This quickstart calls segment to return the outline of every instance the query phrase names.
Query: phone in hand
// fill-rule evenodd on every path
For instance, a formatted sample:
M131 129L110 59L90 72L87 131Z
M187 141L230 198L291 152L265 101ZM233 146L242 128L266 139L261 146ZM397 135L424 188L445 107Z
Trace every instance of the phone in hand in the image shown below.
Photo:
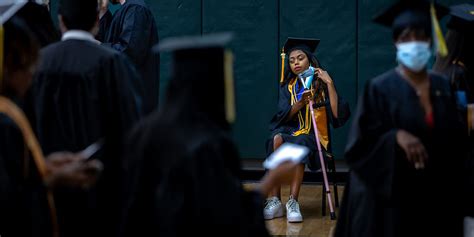
M84 157L84 160L87 161L92 160L98 152L102 149L104 142L103 138L102 140L101 138L100 140L90 145L79 153L81 157Z

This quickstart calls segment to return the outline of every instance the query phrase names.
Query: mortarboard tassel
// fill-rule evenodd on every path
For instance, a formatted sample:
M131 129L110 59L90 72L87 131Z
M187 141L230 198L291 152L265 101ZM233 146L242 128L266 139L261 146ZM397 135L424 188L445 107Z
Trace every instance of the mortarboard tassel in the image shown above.
M438 52L440 56L444 57L447 56L448 52L447 46L440 27L437 17L435 8L433 3L431 3L430 10L432 23L434 44L436 52Z
M234 123L236 118L235 100L235 96L233 72L233 55L231 51L227 49L224 53L224 71L225 75L224 79L225 87L225 100L226 106L225 104L226 114L226 119L228 123Z
M284 75L285 63L285 59L286 55L284 51L284 48L282 48L281 53L281 72L280 83L283 83L284 79Z

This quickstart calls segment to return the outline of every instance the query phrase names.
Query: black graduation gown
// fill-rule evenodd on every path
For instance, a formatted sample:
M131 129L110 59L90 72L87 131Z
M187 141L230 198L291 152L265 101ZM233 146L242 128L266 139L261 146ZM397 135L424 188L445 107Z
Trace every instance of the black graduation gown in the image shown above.
M239 181L240 163L236 148L228 135L212 122L206 120L206 115L197 115L188 110L181 119L166 113L153 115L134 129L133 134L130 138L131 155L135 160L129 164L128 186L133 187L132 196L126 227L126 236L185 236L202 234L206 236L268 236L264 223L262 212L263 208L263 200L260 195L255 192L244 191Z
M368 82L359 103L349 136L345 157L351 171L345 190L336 230L336 237L349 236L459 236L462 223L459 213L460 207L459 171L462 164L462 134L448 80L438 75L430 74L431 85L430 93L433 109L434 127L430 129L425 122L425 116L415 91L394 69ZM429 160L424 170L416 170L408 162L404 153L396 142L396 129L403 129L418 137L427 149Z
M0 235L6 237L14 236L15 237L51 237L51 223L50 214L46 198L46 189L42 184L40 177L38 175L34 162L24 144L23 137L18 127L10 118L3 114L0 114ZM17 102L20 100L13 100Z
M68 151L77 152L105 137L104 152L98 156L104 165L104 170L98 182L96 189L89 192L78 190L61 189L56 192L61 231L66 236L91 236L103 230L111 237L115 234L111 229L118 230L110 225L118 224L119 199L121 156L122 141L128 129L136 123L141 115L141 85L137 75L124 56L118 52L88 41L72 39L52 44L41 51L41 61L33 81L33 99L35 106L36 131L40 143L46 155L58 151Z
M148 114L157 108L159 96L159 83L160 61L159 54L152 53L152 47L159 42L157 27L153 16L150 10L143 0L127 0L125 4L120 7L114 14L109 26L102 26L108 22L107 18L100 19L101 29L107 29L103 43L106 45L126 54L135 65L141 76L145 87L144 96L144 113Z
M464 66L456 64L451 64L447 69L444 74L450 79L453 93L464 92L466 96L467 101L468 105L474 103L474 78L470 75L474 75ZM474 200L474 135L472 131L468 142L469 155L465 162L464 168L465 178L464 176L465 183L464 188L465 186L466 208L466 214L470 216L474 216L474 202L471 200ZM461 117L465 127L467 127L467 110L465 106L458 102L458 110L460 111Z
M295 115L294 119L287 121L287 117L291 110L291 95L288 89L289 82L281 83L279 90L278 111L273 117L270 123L271 136L267 139L266 143L267 157L273 152L273 139L275 135L280 134L285 142L288 142L303 145L309 148L311 152L307 161L308 167L313 170L318 170L320 167L319 159L314 158L317 153L316 140L312 126L310 133L297 136L292 136L292 133L298 130L298 121ZM343 126L350 116L350 109L348 104L342 97L338 96L338 116L336 119L333 115L331 107L329 103L329 95L326 87L324 87L325 95L326 96L324 104L318 106L325 106L327 115L328 127L330 123L333 128L338 128ZM328 128L328 134L331 131ZM328 148L330 148L329 144Z

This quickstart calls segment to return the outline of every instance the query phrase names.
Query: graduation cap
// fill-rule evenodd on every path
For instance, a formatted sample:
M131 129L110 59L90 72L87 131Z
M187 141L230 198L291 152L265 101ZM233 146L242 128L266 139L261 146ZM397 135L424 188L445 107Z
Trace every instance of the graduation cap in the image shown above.
M393 38L396 39L403 30L407 28L412 27L423 29L427 32L432 31L435 47L439 53L443 56L447 55L447 48L438 21L438 19L448 14L449 9L439 4L431 2L430 0L398 0L397 2L374 17L373 21L387 27L392 27L393 31Z
M28 1L18 0L5 0L1 2L0 3L0 88L1 88L3 81L3 76L4 72L3 68L4 64L4 30L3 26L10 18L14 16L16 12L22 8L27 2Z
M300 38L288 37L287 40L284 45L284 51L286 54L290 53L290 52L298 49L302 49L312 53L315 51L320 42L320 40L319 39L305 38Z
M178 86L177 93L179 93L180 88L186 88L190 91L184 97L189 96L191 103L199 107L207 113L215 117L223 118L229 123L233 123L235 119L235 103L233 73L233 56L227 46L233 37L233 33L219 33L199 36L171 38L165 39L153 49L155 53L164 52L171 52L173 56L172 65L172 83ZM223 101L222 107L214 102ZM175 93L169 91L167 93Z
M448 28L453 29L458 31L469 32L473 33L474 29L474 5L470 4L462 4L451 7L450 12L451 18L449 22L448 23Z
M312 53L314 53L316 49L320 42L320 40L319 39L307 38L302 38L288 37L282 49L281 56L282 61L281 62L281 74L280 83L282 83L284 79L285 58L287 53L288 54L295 50L303 50Z

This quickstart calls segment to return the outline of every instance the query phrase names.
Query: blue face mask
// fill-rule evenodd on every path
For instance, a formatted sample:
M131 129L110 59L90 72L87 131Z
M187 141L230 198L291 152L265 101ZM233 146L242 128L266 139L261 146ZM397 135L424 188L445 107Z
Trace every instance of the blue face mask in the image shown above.
M431 52L430 48L429 43L421 41L410 41L412 42L400 43L396 45L397 49L397 58L398 62L402 64L411 70L415 72L419 72L425 68L431 56Z
M305 89L309 89L311 87L311 83L312 83L315 71L315 69L311 66L309 66L309 68L303 72L298 75Z

